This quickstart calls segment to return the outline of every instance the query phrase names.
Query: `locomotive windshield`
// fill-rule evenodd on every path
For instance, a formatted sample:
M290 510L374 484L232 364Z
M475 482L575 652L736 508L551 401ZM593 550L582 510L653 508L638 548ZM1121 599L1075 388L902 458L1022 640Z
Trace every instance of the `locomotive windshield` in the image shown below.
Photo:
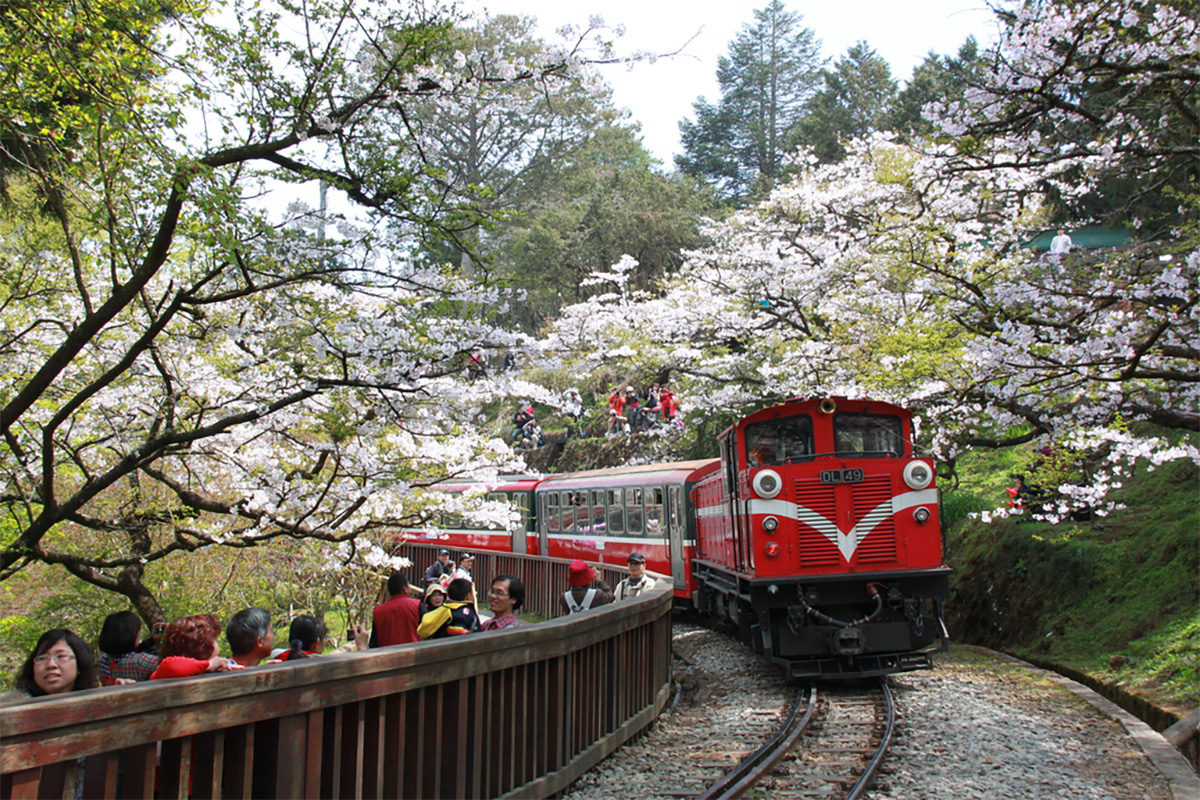
M753 467L782 463L804 459L813 456L813 427L811 417L805 414L775 419L747 425L745 429L745 438L748 463Z
M861 413L843 413L835 414L834 421L835 454L843 456L876 457L888 456L899 457L904 453L903 425L899 416Z

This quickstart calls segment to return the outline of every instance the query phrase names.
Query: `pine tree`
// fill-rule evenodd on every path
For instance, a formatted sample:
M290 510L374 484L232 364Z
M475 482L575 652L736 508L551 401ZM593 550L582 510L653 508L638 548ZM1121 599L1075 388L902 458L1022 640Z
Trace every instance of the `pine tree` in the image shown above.
M718 61L717 76L722 98L714 105L701 96L694 105L695 121L682 120L680 126L684 154L676 157L676 165L682 172L713 183L722 195L738 204L765 194L782 178L789 137L820 81L820 43L811 29L802 26L802 15L787 10L780 0L773 0L765 8L754 11L755 23L744 26L729 47L729 54Z
M824 87L809 102L807 115L795 126L794 143L811 147L822 163L836 163L845 157L844 141L859 138L886 127L886 115L896 95L896 85L887 62L861 40L852 46L833 68L823 72Z

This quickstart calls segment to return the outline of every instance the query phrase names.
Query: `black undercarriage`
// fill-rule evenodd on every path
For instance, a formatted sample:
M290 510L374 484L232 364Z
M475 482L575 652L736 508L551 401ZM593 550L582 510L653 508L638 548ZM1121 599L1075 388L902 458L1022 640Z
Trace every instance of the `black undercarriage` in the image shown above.
M760 579L731 574L719 565L695 560L691 567L699 588L693 600L699 612L731 626L749 646L783 666L792 679L869 677L932 667L932 653L944 650L949 642L943 619L943 603L949 592L950 568Z

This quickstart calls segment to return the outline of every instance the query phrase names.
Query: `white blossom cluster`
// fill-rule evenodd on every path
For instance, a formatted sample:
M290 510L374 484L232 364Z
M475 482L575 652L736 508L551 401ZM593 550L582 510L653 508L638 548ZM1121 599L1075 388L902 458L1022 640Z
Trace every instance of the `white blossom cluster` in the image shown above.
M917 149L879 136L851 147L849 159L837 165L803 168L796 180L776 190L768 200L711 229L712 246L693 254L665 297L649 298L612 292L566 310L546 344L592 367L616 361L686 374L690 412L701 417L794 396L868 396L908 405L921 413L927 448L938 457L953 458L971 445L1009 440L1036 425L1046 442L1082 436L1094 450L1114 423L1200 415L1200 388L1189 353L1200 339L1199 253L1149 247L1065 263L1040 256L1022 247L1040 218L1031 170L1010 168L966 176L943 168L953 151L927 143ZM1104 497L1120 483L1115 469L1101 465L1084 485L1061 486L1054 519L1080 507L1106 512ZM1195 448L1163 448L1160 441L1128 435L1114 452L1196 459Z

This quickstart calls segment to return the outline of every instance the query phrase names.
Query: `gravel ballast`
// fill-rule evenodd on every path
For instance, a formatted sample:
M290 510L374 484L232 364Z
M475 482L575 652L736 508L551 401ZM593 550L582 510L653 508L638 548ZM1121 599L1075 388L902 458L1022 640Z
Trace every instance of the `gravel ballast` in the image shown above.
M1185 782L1173 785L1121 723L1073 692L1062 678L983 650L958 645L939 658L934 670L894 676L892 680L900 719L899 732L870 797L876 800L922 798L1046 798L1180 800L1195 797Z
M1077 694L1068 681L983 649L957 646L938 657L935 669L892 676L900 723L892 747L868 797L878 800L1001 798L1008 800L1196 800L1196 776L1181 756L1165 745L1183 767L1182 773L1156 752L1157 763L1146 755L1160 737L1136 721L1122 723ZM570 787L565 797L575 800L621 797L677 797L687 788L672 779L706 750L705 739L732 719L763 712L761 698L738 683L760 683L753 655L726 635L689 625L676 623L676 649L686 660L676 660L676 677L685 688L684 697L643 736L619 750Z

